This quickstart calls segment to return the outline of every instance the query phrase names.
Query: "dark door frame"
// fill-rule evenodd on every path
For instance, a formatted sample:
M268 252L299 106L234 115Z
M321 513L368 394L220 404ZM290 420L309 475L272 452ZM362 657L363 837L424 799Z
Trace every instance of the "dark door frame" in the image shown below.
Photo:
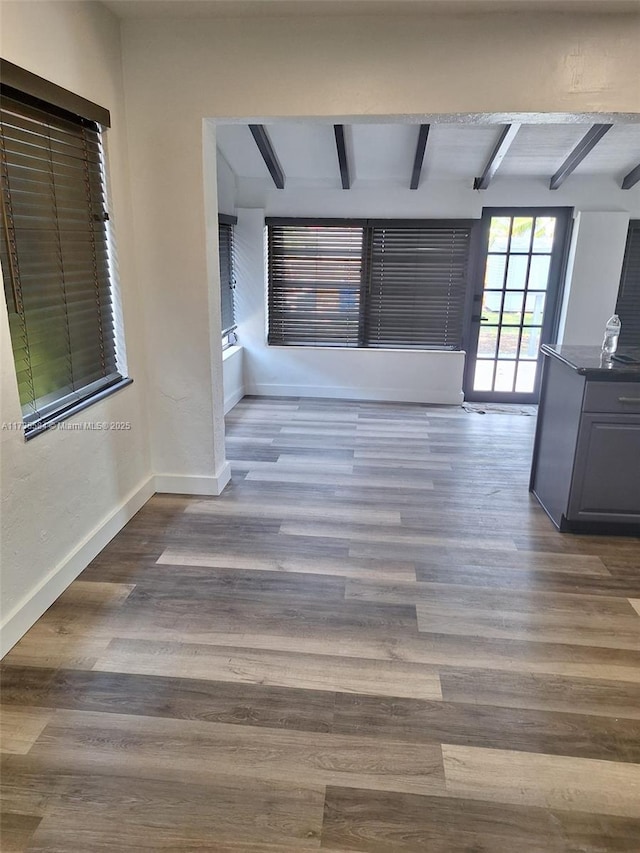
M467 304L464 343L466 354L463 381L464 401L528 404L538 403L541 380L541 356L539 355L534 389L533 393L484 391L473 391L476 357L481 322L480 318L484 285L484 278L488 249L489 230L492 217L504 216L515 217L556 217L557 221L553 242L547 287L547 296L541 332L540 345L556 342L559 325L572 229L574 207L483 207L469 269L469 298Z

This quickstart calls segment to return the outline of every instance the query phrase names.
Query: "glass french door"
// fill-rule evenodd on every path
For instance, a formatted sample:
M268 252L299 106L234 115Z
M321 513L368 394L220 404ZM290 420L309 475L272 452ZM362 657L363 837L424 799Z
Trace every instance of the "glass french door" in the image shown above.
M540 345L551 341L554 330L560 281L564 263L571 210L567 208L547 209L486 209L483 214L481 240L468 341L464 388L465 400L476 401L534 403L538 401L540 382Z

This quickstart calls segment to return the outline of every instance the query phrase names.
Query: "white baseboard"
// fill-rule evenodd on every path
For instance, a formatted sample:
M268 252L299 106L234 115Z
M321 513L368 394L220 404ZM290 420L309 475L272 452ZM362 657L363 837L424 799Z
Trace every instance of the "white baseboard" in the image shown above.
M404 388L398 387L364 388L348 386L321 386L273 384L257 383L245 387L245 393L251 395L306 397L310 397L388 402L410 402L437 405L461 405L464 400L462 389L458 392L447 390Z
M243 386L242 388L237 389L231 394L225 398L224 405L224 412L225 416L245 395L245 391Z
M215 476L190 476L166 474L155 475L154 479L155 491L159 493L216 496L220 495L231 478L231 465L226 462Z
M0 629L0 657L3 657L42 615L123 527L154 494L153 478L149 478L130 494L121 507L115 510L99 523L65 559L60 563L26 596L9 612Z

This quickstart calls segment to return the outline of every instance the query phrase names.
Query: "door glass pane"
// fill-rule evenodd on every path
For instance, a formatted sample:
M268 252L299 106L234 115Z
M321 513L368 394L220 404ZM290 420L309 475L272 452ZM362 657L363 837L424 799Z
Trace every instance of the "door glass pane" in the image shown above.
M533 217L514 217L513 222L510 249L511 252L529 252L531 244Z
M488 248L489 252L506 252L508 244L511 221L511 217L492 217L491 222L489 236L489 243Z
M533 253L542 252L546 252L550 253L552 251L556 220L555 217L538 217L536 220L534 233L533 248Z
M482 308L481 317L486 318L486 322L496 324L499 322L500 313L502 301L502 291L485 291L483 295Z
M497 327L483 327L480 329L477 353L479 358L495 358L497 342L497 337L498 331Z
M474 391L488 391L492 390L493 377L493 373L495 362L487 360L478 360L476 364L473 387Z
M501 330L498 354L498 359L516 359L518 352L519 328L515 328L503 327Z
M537 367L537 361L523 361L518 364L516 383L515 388L516 392L525 393L532 393L534 389Z
M509 257L506 287L509 289L525 289L529 257L528 255L510 255Z
M506 255L489 255L487 259L487 263L485 272L484 287L494 289L502 289L504 282L504 276L506 261Z
M537 359L540 345L540 337L541 331L540 327L525 327L522 332L519 356L520 359Z
M513 390L516 361L500 361L497 365L494 387L495 391L510 392Z
M519 324L522 322L522 311L524 295L524 291L505 292L503 307L502 323L510 325Z
M526 297L524 321L524 325L542 325L543 316L546 298L546 293L528 293Z
M547 287L551 257L548 255L540 255L531 257L528 288L532 290L545 290Z

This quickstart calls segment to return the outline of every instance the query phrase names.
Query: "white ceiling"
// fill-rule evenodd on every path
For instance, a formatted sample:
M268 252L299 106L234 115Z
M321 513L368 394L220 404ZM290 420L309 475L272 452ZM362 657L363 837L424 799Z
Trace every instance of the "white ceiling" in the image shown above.
M352 179L357 183L374 181L390 185L409 186L419 129L417 124L361 123L346 126L345 135ZM340 185L339 168L332 124L285 121L265 126L287 180L328 188ZM437 179L472 179L482 174L504 126L437 123L431 125L422 172L422 182ZM551 178L589 128L588 124L522 125L495 177ZM574 172L573 179L580 175L606 175L619 180L640 162L640 124L615 124ZM236 176L242 179L269 179L269 174L247 124L217 125L218 149Z
M104 4L121 18L185 18L308 15L416 14L449 14L453 12L518 11L555 11L614 13L637 11L640 5L638 0L103 0Z

